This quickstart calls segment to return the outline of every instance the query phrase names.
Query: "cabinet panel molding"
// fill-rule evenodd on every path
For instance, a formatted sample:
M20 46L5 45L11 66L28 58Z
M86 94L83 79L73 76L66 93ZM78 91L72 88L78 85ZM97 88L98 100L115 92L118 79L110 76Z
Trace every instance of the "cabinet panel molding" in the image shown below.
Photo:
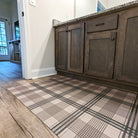
M90 34L87 36L86 45L85 63L85 72L86 74L95 76L99 77L108 78L112 79L113 77L114 62L115 54L116 36L116 32L104 32L102 33Z
M79 24L74 24L69 26L68 29L68 71L71 71L79 73L83 73L83 63L84 47L84 23L77 23Z
M119 32L120 36L118 39L117 51L116 66L116 71L115 78L118 80L134 83L138 83L138 8L130 10L129 10L126 12L121 14L120 17L120 27Z
M68 40L67 27L65 26L66 27L61 27L56 30L56 60L55 58L56 62L56 68L58 69L67 70L67 62L68 48Z

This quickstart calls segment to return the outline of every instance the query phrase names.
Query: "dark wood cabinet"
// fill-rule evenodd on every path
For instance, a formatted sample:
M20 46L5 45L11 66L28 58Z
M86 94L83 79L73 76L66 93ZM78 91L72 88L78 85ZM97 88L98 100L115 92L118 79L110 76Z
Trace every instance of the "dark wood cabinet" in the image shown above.
M68 26L68 27L65 26L57 28L56 31L56 69L66 70L79 73L83 73L83 64L84 46L84 23L76 23L78 24L73 24Z
M79 73L83 73L83 63L84 47L84 23L77 23L79 24L74 24L69 26L68 29L68 71L71 71Z
M86 31L89 33L103 31L109 30L113 30L118 28L118 16L119 18L118 14L115 14L111 15L105 16L98 18L87 21L86 25L87 27Z
M100 13L91 17L87 17L83 19L79 19L74 21L70 21L67 23L57 26L56 27L56 67L57 71L75 75L79 75L79 77L93 78L93 79L106 81L106 82L110 83L114 82L116 84L125 84L125 87L129 86L133 86L138 88L138 5L133 5L133 8L129 7L126 9L121 8L120 10L114 10L111 12L105 13Z
M86 38L86 46L85 63L85 72L86 74L100 77L107 78L113 78L114 59L115 55L116 36L116 32L104 32L100 33L88 34Z
M116 72L115 76L117 80L121 80L134 83L138 83L138 8L134 8L136 9L128 10L126 13L126 11L121 14L120 15L120 22L119 24L120 28L119 33L120 37L118 39L117 53L116 66Z
M60 27L56 29L56 60L55 58L56 62L56 69L67 70L68 58L68 35L67 28L65 25L64 27Z

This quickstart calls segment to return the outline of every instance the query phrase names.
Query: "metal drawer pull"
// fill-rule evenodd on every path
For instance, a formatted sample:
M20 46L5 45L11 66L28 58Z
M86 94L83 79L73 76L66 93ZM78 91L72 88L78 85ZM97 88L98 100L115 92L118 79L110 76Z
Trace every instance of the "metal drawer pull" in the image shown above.
M105 24L106 23L99 23L101 24L96 24L96 26L101 26Z

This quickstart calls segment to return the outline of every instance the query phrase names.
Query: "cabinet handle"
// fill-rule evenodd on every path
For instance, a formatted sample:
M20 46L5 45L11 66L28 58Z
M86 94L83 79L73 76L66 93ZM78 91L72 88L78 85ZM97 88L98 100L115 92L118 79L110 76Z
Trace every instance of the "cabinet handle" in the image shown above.
M96 24L96 26L101 26L105 24L106 23L98 23L100 24Z

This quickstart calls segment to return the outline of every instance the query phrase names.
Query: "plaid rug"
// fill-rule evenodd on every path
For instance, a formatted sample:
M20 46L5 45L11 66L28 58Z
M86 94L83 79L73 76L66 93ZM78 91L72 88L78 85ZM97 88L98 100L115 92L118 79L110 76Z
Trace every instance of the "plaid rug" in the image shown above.
M62 138L113 138L124 137L122 138L131 137L138 138L138 96L137 94L119 90L108 87L102 86L96 84L67 77L56 75L58 76L53 76L47 79L41 79L34 82L30 83L26 81L18 81L18 86L8 88L8 90L12 92L21 102L39 118L58 136Z

